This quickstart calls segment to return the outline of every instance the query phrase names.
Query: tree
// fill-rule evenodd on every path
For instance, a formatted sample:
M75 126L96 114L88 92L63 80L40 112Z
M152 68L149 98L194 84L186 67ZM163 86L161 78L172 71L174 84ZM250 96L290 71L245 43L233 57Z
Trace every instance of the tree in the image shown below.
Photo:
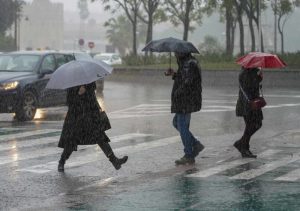
M235 33L236 25L237 21L236 12L234 5L234 0L225 0L220 2L213 0L210 1L215 1L216 4L220 3L219 4L220 15L221 17L221 21L225 21L226 29L225 28L226 42L226 54L232 56L233 54L234 49Z
M245 2L244 0L234 0L234 4L237 12L237 20L239 24L240 36L240 54L243 55L245 54L244 37L244 32L243 15L244 10L243 12L243 10Z
M224 51L223 47L221 45L216 37L210 36L205 36L204 38L204 42L199 45L199 51L207 55L218 54L222 54Z
M132 42L128 42L129 38L131 38L131 33L129 29L131 28L131 24L126 17L122 16L118 16L120 17L110 19L105 23L105 27L109 27L106 33L110 43L115 47L116 47L121 55L124 56L126 52L130 47Z
M188 35L189 31L193 31L195 27L191 27L191 23L194 22L201 24L201 20L203 16L203 12L205 9L204 5L202 0L165 0L167 6L166 10L169 14L169 18L173 25L178 26L181 22L183 25L184 30L183 35L183 40L187 41L188 39Z
M147 24L147 29L146 44L151 41L152 41L153 35L153 25L158 22L164 21L166 20L166 16L165 16L163 11L158 9L159 8L159 4L162 3L162 0L141 0L143 4L143 7L147 15L146 16L146 17L141 14L138 15L141 21Z
M1 4L0 11L0 32L1 40L0 42L5 42L5 40L11 40L11 38L7 38L5 37L5 33L14 23L15 27L15 40L13 45L16 45L13 47L11 46L3 48L4 49L16 48L17 45L16 40L17 42L17 23L21 15L21 10L24 3L24 1L20 0L9 1L5 0L0 0L0 6ZM1 44L1 46L7 46L7 44L12 42L8 41L5 45Z
M115 47L118 49L119 53L123 56L125 56L127 50L131 48L129 47L132 46L132 35L131 30L132 26L129 20L124 16L118 16L120 17L110 19L106 22L105 23L105 27L109 28L108 29L106 33L110 43ZM146 33L146 29L145 25L139 25L138 28L139 33L137 37L138 42L137 44L140 42L144 42L144 38Z
M117 12L120 8L124 11L126 16L131 23L132 25L132 40L133 38L132 47L132 53L135 57L137 54L137 36L138 14L141 3L141 1L139 0L100 0L106 5L105 8L107 10L111 10L113 14ZM110 3L114 3L113 8ZM92 2L96 1L98 0L92 0Z
M288 19L292 13L295 5L296 7L299 2L298 1L284 0L278 0L276 5L273 1L271 4L272 8L274 12L277 16L278 20L277 21L277 25L278 29L281 39L281 54L284 54L284 28L286 23Z

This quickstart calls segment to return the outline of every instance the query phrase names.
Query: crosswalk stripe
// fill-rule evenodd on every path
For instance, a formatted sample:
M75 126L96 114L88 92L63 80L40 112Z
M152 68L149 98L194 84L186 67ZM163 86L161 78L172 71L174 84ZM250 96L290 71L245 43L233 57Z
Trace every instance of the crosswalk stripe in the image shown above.
M278 181L296 181L300 179L300 169L295 169L297 170L294 170L290 172L275 179L273 180Z
M114 149L114 153L118 154L127 153L125 154L143 151L147 150L152 148L165 146L170 144L179 143L180 143L180 137L178 136L173 136L175 137L164 138L149 142L137 144L137 145L130 146L126 146ZM73 167L82 165L88 163L93 162L105 157L103 153L98 153L94 153L86 154L72 157L66 164L66 167ZM40 173L40 174L49 172L57 169L57 161L52 161L45 164L36 165L30 167L17 170L17 171L28 172L36 173ZM57 154L57 149L56 152Z
M256 159L240 159L229 162L227 162L217 166L211 168L205 169L195 173L187 175L187 177L196 177L203 178L211 176L219 173L232 168L248 163L253 161ZM261 158L266 158L271 156L281 151L282 150L274 150L270 149L263 152L258 155Z
M283 159L265 164L255 169L253 169L249 170L229 178L233 179L237 179L248 180L254 178L263 174L269 171L271 171L277 168L282 166L296 161L300 159L300 153L296 153L298 154L293 155L293 157L289 156L284 157Z
M60 151L56 148L43 148L45 149L34 150L21 156L17 153L19 151L17 151L10 156L4 156L0 157L0 165L2 165L18 161L41 157L42 156L46 156L60 153ZM144 134L134 133L132 134L126 134L118 136L112 137L111 140L113 142L120 142L125 140L129 140L132 138L137 138L142 137L151 136L151 134ZM96 146L94 145L87 145L89 146L85 146L79 147L82 149L91 148ZM58 142L58 139L55 141ZM49 141L52 142L52 140Z
M35 139L27 140L19 142L17 141L10 142L6 142L2 144L0 144L0 151L3 151L15 149L25 147L35 146L43 144L49 144L57 142L55 143L57 143L60 137L61 136L54 136L50 137L40 138Z
M48 133L59 132L62 130L52 129L44 129L42 130L29 131L25 132L21 131L20 133L4 135L0 136L0 141L10 140L14 139L27 137L37 135L47 134Z

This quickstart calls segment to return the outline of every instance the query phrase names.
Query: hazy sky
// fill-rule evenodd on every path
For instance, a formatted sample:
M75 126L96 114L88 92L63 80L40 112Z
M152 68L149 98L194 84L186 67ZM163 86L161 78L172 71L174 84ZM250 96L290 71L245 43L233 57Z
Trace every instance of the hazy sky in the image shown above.
M78 0L49 0L52 2L59 2L64 4L64 10L67 11L76 11L78 10L77 5ZM92 1L88 0L89 4L89 11L94 13L98 13L103 12L103 8L101 3L100 2L89 3ZM27 2L32 2L32 0L24 0Z

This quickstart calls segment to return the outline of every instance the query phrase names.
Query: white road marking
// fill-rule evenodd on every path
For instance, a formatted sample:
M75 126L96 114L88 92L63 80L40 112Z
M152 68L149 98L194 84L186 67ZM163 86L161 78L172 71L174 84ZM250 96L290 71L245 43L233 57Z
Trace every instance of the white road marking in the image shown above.
M175 136L173 137L158 139L158 140L145 143L141 143L136 145L130 146L126 146L114 149L115 153L119 154L126 153L126 154L143 151L157 147L161 147L169 145L169 144L180 143L180 138L179 136ZM93 153L85 154L74 157L73 157L67 162L65 167L68 168L82 165L87 163L94 162L101 159L106 159L103 153L98 153L97 152ZM55 170L57 170L57 166L58 162L57 161L48 162L48 163L32 166L30 167L17 170L18 171L26 172L39 173L41 174L49 172ZM57 154L57 149L56 152Z
M220 165L214 166L216 167L210 167L212 168L202 170L193 174L190 174L186 176L188 177L196 177L203 178L211 176L219 173L232 168L245 164L256 160L254 159L241 159L243 158L229 162L225 162ZM258 155L261 158L266 158L271 156L281 151L282 150L272 150L270 149L263 152Z
M249 170L229 178L233 179L237 179L248 180L259 176L269 171L271 171L277 168L285 165L296 161L300 159L300 153L296 153L298 154L293 155L293 157L289 156L287 156L279 160L265 164L255 169L253 169Z
M43 130L39 130L24 132L22 130L22 132L14 134L2 135L0 137L0 141L10 140L14 139L27 137L37 135L43 135L49 133L55 132L59 132L62 130L52 129L41 129Z
M278 181L292 181L292 182L296 181L300 179L300 169L295 169L297 170L294 170L290 172L275 179L273 180Z
M45 148L31 151L30 153L22 154L22 156L18 153L18 149L17 148L8 156L4 156L0 157L0 165L2 165L14 162L30 159L36 158L44 156L52 155L60 153L60 149L59 151L56 146L55 148L51 147L52 148ZM132 134L126 134L119 136L112 137L111 140L113 142L119 142L132 139L133 138L138 138L140 137L153 136L149 134L144 134L134 133ZM79 149L85 149L94 147L97 148L99 147L96 145L88 145L86 146L80 146Z
M13 141L7 142L0 144L0 151L10 150L17 149L24 147L29 147L44 144L58 143L60 136L61 135L57 136L49 137L33 139L22 141ZM130 134L127 134L116 136L110 138L112 142L117 142L128 139L129 140L134 138L138 138L150 136L155 136L152 134L132 133L128 133Z
M99 180L92 183L88 185L83 186L76 189L75 190L75 191L79 191L92 187L103 187L108 185L112 183L112 182L116 180L117 179L113 177L109 177L109 178Z

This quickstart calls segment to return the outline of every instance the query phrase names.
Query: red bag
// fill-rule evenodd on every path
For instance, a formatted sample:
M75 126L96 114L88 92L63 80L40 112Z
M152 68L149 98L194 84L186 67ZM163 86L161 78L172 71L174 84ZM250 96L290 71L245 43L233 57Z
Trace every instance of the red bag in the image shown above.
M255 100L250 100L250 106L252 110L257 110L262 108L266 106L267 103L266 102L264 98L263 97L259 97L257 98L253 99Z

